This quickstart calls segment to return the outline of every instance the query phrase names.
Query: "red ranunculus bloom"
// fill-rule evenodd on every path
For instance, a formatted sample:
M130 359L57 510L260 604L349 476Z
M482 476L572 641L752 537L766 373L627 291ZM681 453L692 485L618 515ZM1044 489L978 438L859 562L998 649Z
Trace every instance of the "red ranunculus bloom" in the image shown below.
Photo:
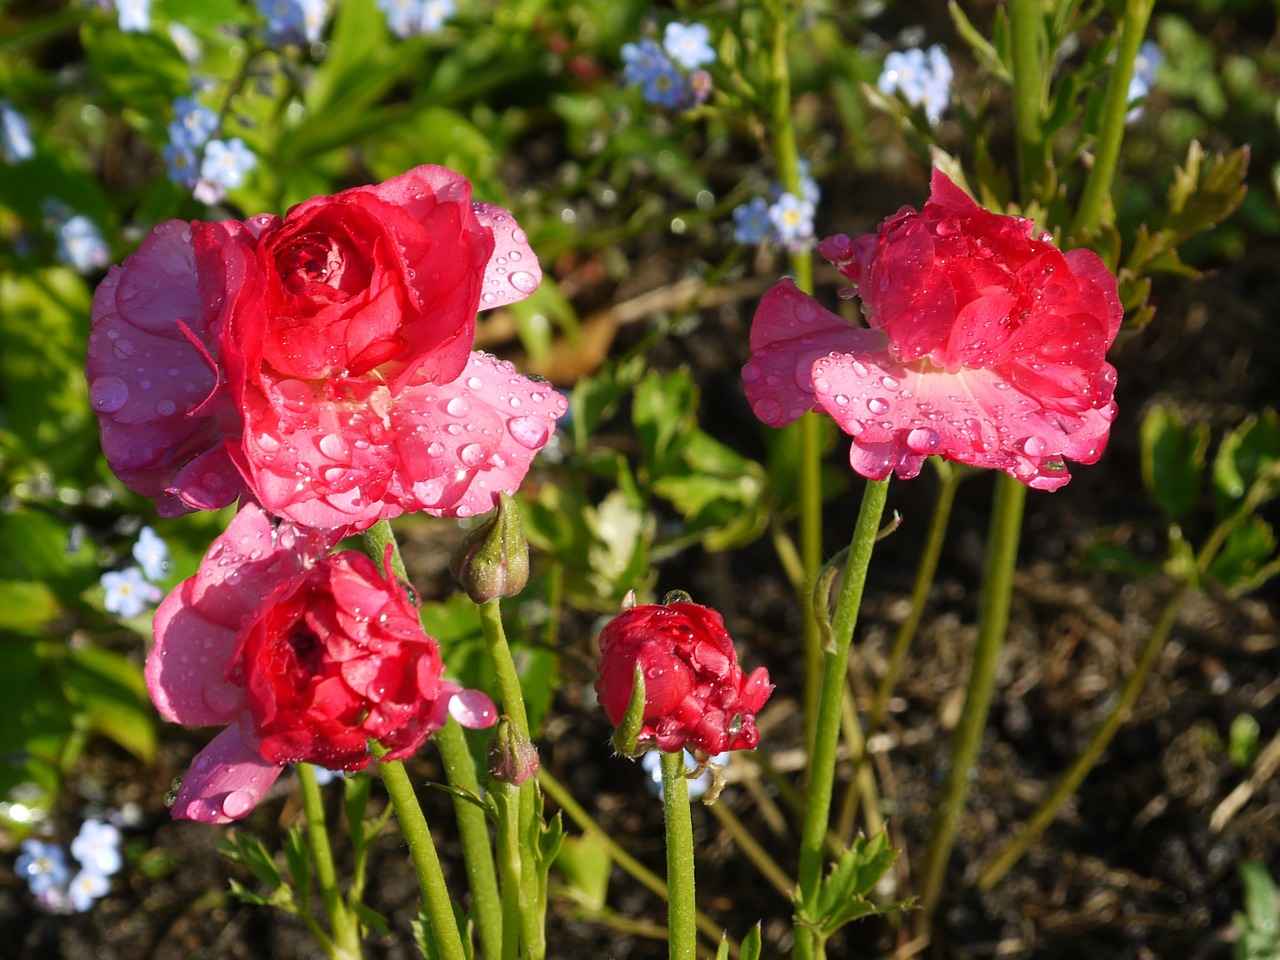
M819 248L854 284L871 329L852 327L784 280L763 298L750 331L753 356L743 370L748 400L763 422L782 427L810 409L826 411L852 438L851 465L868 478L914 477L930 453L980 467L999 469L1034 488L1054 490L1069 481L1066 460L1094 463L1103 452L1114 417L1115 369L1103 359L1123 319L1116 280L1096 254L1086 250L1059 251L1047 235L1035 236L1031 221L984 211L942 173L934 170L931 198L920 212L905 207L873 233L854 240L842 235L826 239Z
M731 639L718 612L696 603L635 606L607 623L599 638L601 653L600 676L594 687L612 723L621 723L633 693L635 665L639 663L645 679L644 723L637 742L641 749L654 746L667 753L687 749L702 760L726 750L755 748L760 737L754 721L773 689L765 667L744 676Z
M144 668L148 690L162 717L196 726L227 725L195 759L173 805L174 817L224 823L248 814L288 762L310 762L332 768L361 769L369 762L367 739L375 739L393 760L411 755L451 714L466 726L488 726L496 720L496 709L486 696L444 680L437 641L424 633L403 588L383 575L368 557L351 551L325 555L333 538L284 523L276 529L261 508L247 504L211 547L195 576L185 581L162 602L155 616L155 644Z
M564 409L564 399L548 387L519 376L510 365L471 351L476 312L522 299L538 287L542 272L525 236L506 210L471 200L468 180L442 167L422 166L380 184L313 199L290 210L286 217L260 216L247 221L161 225L123 266L112 270L95 297L88 374L109 463L127 483L159 500L163 513L226 505L247 488L269 511L312 527L359 529L409 509L464 517L489 510L496 492L515 490Z

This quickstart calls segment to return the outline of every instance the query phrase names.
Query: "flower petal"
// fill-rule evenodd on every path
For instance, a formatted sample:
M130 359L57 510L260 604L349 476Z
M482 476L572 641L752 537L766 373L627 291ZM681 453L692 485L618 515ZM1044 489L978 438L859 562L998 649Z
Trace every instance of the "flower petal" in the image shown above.
M263 759L255 746L245 740L240 724L233 724L222 731L197 755L183 780L171 812L174 819L189 819L207 823L228 823L246 816L262 799L283 770L283 766Z
M528 243L527 236L510 213L501 207L483 202L473 202L472 209L480 223L492 231L495 247L486 266L479 309L491 309L522 300L534 292L541 283L542 271L536 255Z

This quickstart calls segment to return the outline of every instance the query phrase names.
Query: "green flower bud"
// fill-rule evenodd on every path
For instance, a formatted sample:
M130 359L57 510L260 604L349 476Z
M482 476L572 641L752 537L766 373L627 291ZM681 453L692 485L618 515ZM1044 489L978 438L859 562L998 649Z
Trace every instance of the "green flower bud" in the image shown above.
M521 734L509 717L503 715L499 721L488 754L490 775L497 781L519 786L539 771L540 761L536 748L529 739Z
M450 572L475 603L484 603L497 598L516 596L525 588L529 575L529 554L518 509L512 497L500 492L498 507L484 523L469 533L456 550L450 562Z

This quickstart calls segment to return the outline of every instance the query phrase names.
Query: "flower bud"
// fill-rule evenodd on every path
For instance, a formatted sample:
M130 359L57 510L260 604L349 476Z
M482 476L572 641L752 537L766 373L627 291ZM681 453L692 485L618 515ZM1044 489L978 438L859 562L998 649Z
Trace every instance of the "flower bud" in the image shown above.
M520 732L510 718L504 715L499 721L488 751L489 771L493 778L500 782L520 786L530 777L535 775L540 767L540 761L536 748L529 739Z
M475 603L484 603L497 598L516 596L525 588L529 575L528 545L524 537L519 511L512 497L505 493L499 493L499 503L492 515L480 526L469 533L454 553L450 563L450 572Z

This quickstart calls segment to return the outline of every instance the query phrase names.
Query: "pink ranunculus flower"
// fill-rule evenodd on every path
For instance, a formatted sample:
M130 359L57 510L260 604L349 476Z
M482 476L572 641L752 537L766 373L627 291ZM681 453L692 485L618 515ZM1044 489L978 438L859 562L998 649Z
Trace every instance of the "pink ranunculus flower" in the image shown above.
M1102 455L1115 414L1115 369L1104 359L1123 319L1116 279L1096 254L1087 250L1059 251L1046 235L1036 236L1030 220L986 212L941 172L934 170L931 197L920 212L905 207L868 236L827 238L818 249L853 283L871 329L853 327L798 290L790 280L782 281L763 298L750 330L753 355L743 371L748 399L760 420L779 428L812 409L828 413L853 440L849 459L856 472L873 479L916 476L926 455L936 454L961 463L1002 470L1035 489L1054 490L1069 481L1066 460L1092 464Z
M633 692L635 667L638 663L645 678L645 707L637 747L672 752L687 749L703 760L727 750L753 749L760 739L754 720L774 688L763 666L745 676L732 641L718 611L694 603L680 602L663 605L639 605L625 611L605 625L599 638L601 652L600 677L594 686L601 704L615 726L623 720Z
M168 720L193 726L226 726L196 757L177 794L172 816L219 824L243 817L257 804L288 762L308 762L332 768L361 769L370 761L366 743L371 738L387 749L390 760L409 756L452 715L466 726L488 726L497 719L496 709L486 696L444 680L437 641L424 633L404 589L384 575L367 556L350 551L326 555L334 537L283 523L277 528L258 506L243 505L224 534L215 540L195 576L185 581L162 602L155 616L155 643L144 668L148 689L159 712Z
M564 409L563 397L472 348L476 311L520 301L538 287L542 272L525 236L508 212L471 199L468 180L442 167L422 166L386 182L304 202L282 217L261 216L245 221L161 225L121 270L113 270L95 297L88 376L109 463L136 490L160 498L166 513L224 505L246 490L273 513L313 527L359 529L409 509L462 517L491 509L496 492L515 490Z

